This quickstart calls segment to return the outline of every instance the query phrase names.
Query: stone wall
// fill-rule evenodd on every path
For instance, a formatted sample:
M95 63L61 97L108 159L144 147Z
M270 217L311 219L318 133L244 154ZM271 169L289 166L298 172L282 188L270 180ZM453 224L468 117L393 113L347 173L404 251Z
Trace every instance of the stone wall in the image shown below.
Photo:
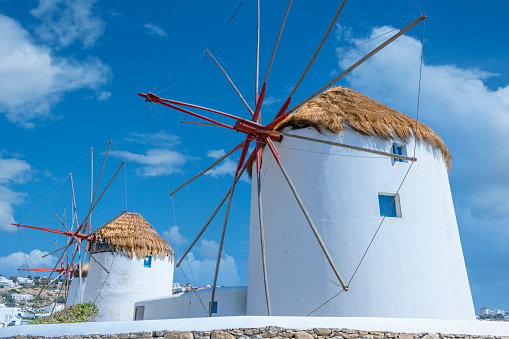
M160 331L128 333L112 335L93 334L87 335L52 337L51 339L135 339L139 338L168 339L262 339L266 338L277 339L509 339L509 336L479 336L456 334L418 333L400 333L386 332L362 331L346 329L324 328L316 328L312 330L306 330L302 331L298 330L286 329L275 326L266 326L268 327L256 328L221 330L206 332L182 332ZM51 337L23 336L19 335L8 339L49 339Z

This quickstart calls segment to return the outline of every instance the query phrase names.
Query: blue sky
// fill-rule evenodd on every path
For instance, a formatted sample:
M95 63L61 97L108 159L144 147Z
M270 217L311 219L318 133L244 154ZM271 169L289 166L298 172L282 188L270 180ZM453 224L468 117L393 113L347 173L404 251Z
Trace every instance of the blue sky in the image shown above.
M247 117L247 111L209 57L204 63L204 48L209 48L236 83L250 105L254 102L255 0L245 0L223 33L219 34L239 6L239 1L176 2L154 1L148 4L124 1L62 0L18 1L0 0L0 273L9 276L19 267L54 265L55 255L41 259L41 253L55 250L55 238L61 247L65 240L36 231L15 229L9 225L13 221L57 227L53 210L71 223L70 202L72 197L68 175L72 170L79 221L86 214L90 197L90 147L94 147L94 177L97 181L109 139L114 141L99 189L100 193L123 159L127 162L93 213L93 227L99 226L124 209L139 212L182 253L218 203L231 182L236 154L213 172L175 195L173 202L167 192L243 140L237 133L180 123L186 117L162 108L147 107L137 92L154 91L164 97L200 104ZM454 155L450 180L464 253L476 310L482 307L509 309L509 180L508 171L509 81L507 50L508 32L502 16L509 9L501 1L487 0L481 5L472 1L417 1L426 16L420 119L440 134ZM421 14L412 0L383 2L348 1L335 28L293 100L304 99L379 43L382 38L358 47L350 48L412 21ZM415 118L422 29L421 24L338 83L352 88ZM264 122L271 120L297 80L327 28L339 2L330 1L294 1L272 70L262 116ZM250 186L247 178L238 184L225 245L227 265L222 265L220 284L247 284L247 246ZM211 284L222 218L218 217L190 256L184 272L192 284ZM282 1L262 2L261 74L266 68L286 4ZM186 282L185 276L177 269L176 280Z

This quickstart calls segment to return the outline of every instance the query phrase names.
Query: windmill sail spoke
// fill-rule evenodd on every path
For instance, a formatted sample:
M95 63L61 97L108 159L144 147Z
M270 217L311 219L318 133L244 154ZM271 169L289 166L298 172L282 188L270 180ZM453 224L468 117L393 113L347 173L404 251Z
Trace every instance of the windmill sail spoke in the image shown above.
M222 161L230 155L241 147L243 146L244 142L242 142L230 151L221 157L208 167L207 168L203 170L192 178L187 181L172 192L171 191L170 196L172 196L181 189L199 177L204 174Z
M314 98L328 88L338 81L353 70L391 43L416 25L427 18L425 15L422 15L393 36L373 50L350 67L346 70L337 76L324 86L291 109L285 114L285 117L296 110L309 101Z
M336 21L344 6L346 0L343 0L340 5L334 17L329 26L327 31L307 66L297 83L294 87L287 100L289 105L289 102L305 77L321 49L331 31L334 26ZM285 112L280 110L275 118L277 118Z
M246 101L243 97L242 95L235 85L226 72L221 66L218 62L212 55L208 49L206 51L220 69L223 73L234 90L241 100L244 105L253 116L254 114L254 113L252 109L251 109Z
M212 317L213 306L214 306L215 293L217 282L218 273L222 254L222 249L223 247L226 228L229 216L230 209L235 187L237 182L237 176L236 176L232 185L229 197L222 231L218 252L214 277L211 296L211 301L209 305L209 317Z
M280 160L279 155L272 141L269 139L267 139L269 147L275 158L277 163L291 190L307 220L309 225L315 236L334 273L338 279L341 285L345 291L348 290L348 286L344 282L339 273L325 244L322 239L311 218L292 182Z
M235 182L231 187L218 206L206 223L195 239L189 247L182 256L179 261L176 265L176 267L179 267L181 263L186 256L191 250L204 232L207 228L226 200L231 193L233 189L233 187L238 181L242 175L245 169L244 167L239 174L237 176Z
M417 158L385 152L375 150L351 145L323 140L302 136L287 133L283 132L277 132L280 134L287 137L295 138L309 141L319 143L331 145L360 151L375 154L392 158L400 159L414 162L417 161Z
M259 62L260 36L260 0L257 0L257 29L256 50L256 64L255 91L255 102L257 105L259 99L258 94L259 94L258 90L259 80Z
M265 239L263 217L262 201L261 190L261 180L260 171L262 158L261 153L262 150L260 136L257 139L256 151L257 165L257 188L258 204L259 222L260 230L261 252L262 265L264 285L266 301L267 308L267 312L268 316L272 316L271 308L268 282L266 264L265 243Z

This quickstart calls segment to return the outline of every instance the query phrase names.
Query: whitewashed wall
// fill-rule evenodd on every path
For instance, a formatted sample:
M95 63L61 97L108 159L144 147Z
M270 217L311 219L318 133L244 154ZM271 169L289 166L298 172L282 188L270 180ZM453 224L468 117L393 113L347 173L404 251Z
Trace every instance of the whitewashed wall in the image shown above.
M416 161L399 193L402 218L386 218L378 234L350 286L350 290L342 293L311 315L316 316L425 318L475 320L474 310L463 257L446 167L441 154L432 150L428 145L418 143L416 150ZM391 158L285 137L281 143L276 143L284 165L326 244L344 280L348 283L379 225L382 220L379 209L378 193L396 193L409 167L409 162L394 162ZM262 179L268 277L273 315L307 315L342 289L322 277L338 282L269 150L265 148L263 152ZM266 315L258 228L251 226L250 233L247 315ZM326 132L322 134L310 128L287 132L390 152L393 143L376 138L362 136L352 131L339 135ZM258 226L257 192L256 172L254 173L252 186L251 223ZM312 271L282 251L279 245L315 271ZM407 148L408 154L413 154L414 143L408 143Z
M95 321L124 321L133 320L134 308L134 302L140 300L171 295L172 290L174 263L167 257L163 259L152 258L152 268L144 268L144 259L132 258L109 252L92 254L103 266L109 270L109 274L98 265L93 259L90 263L84 297L84 302L93 302L98 306L99 314Z
M189 292L160 299L145 300L137 302L135 307L144 307L144 315L143 320L167 319L207 317L209 304L211 297L212 289L206 289L193 292ZM220 287L216 288L215 299L217 302L217 313L213 314L213 317L232 316L241 316L246 315L246 305L247 287Z
M79 277L75 277L71 280L71 284L69 288L69 292L67 297L66 304L67 306L75 304L77 304L83 301L87 278L83 276L82 275L81 282L81 287L79 283L80 279ZM80 295L81 293L81 297L80 299Z

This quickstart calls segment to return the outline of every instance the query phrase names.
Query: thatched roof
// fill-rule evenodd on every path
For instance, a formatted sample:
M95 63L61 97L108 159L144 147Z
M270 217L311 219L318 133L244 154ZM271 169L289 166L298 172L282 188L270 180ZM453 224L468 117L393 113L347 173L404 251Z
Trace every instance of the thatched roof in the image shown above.
M402 140L409 140L414 134L418 141L424 141L442 153L448 169L451 169L451 154L439 135L426 125L381 103L351 89L341 86L334 86L306 104L276 126L276 130L281 130L287 126L306 127L312 127L320 131L324 129L334 133L342 133L348 127L361 134L369 136L375 136L387 140L398 138Z
M174 252L170 244L164 240L150 224L138 213L127 212L122 214L94 231L95 239L95 245L99 248L110 248L116 252L121 253L131 258L134 256L139 258L143 258L148 255L159 257L163 257L170 256L173 260Z

